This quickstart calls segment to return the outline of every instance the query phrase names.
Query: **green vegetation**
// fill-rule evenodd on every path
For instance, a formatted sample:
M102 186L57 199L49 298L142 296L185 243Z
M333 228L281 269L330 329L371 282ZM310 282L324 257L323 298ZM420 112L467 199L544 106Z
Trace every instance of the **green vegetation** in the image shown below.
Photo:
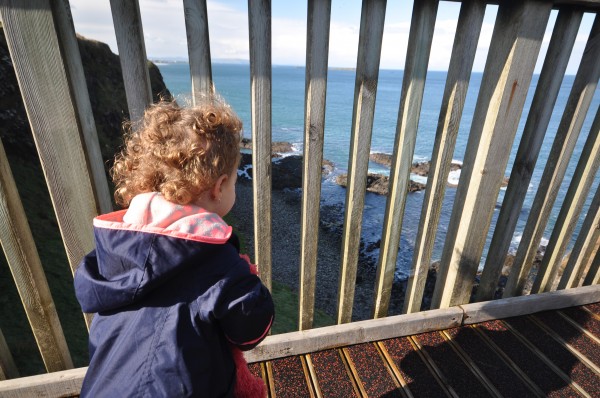
M292 291L289 287L273 280L272 293L274 299L276 312L275 319L272 329L272 334L279 334L298 330L298 295ZM335 324L334 319L316 308L314 318L314 327L321 327Z
M298 330L298 305L299 299L298 295L294 292L286 285L272 280L272 294L275 304L276 315L274 323L272 327L272 334L278 334L296 331ZM241 249L241 253L247 253L248 250L245 244L246 240L244 235L235 227L239 222L233 214L229 213L224 219L228 224L233 226L235 232L240 239ZM321 327L331 325L335 323L333 318L322 311L316 309L314 316L314 327Z

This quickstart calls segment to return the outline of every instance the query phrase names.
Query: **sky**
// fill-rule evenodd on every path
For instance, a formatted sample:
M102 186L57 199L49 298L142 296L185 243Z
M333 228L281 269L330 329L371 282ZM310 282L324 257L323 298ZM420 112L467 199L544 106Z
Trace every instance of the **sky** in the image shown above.
M182 0L139 0L147 55L151 60L170 59L187 59L186 35ZM239 0L207 1L211 57L215 60L249 60L248 35L247 1ZM303 1L272 1L272 63L279 65L305 65L307 3ZM361 4L360 0L332 0L329 54L329 67L356 68ZM387 1L380 69L404 69L413 1ZM118 54L109 1L70 0L71 8L76 31L83 36L107 43L114 52ZM429 70L447 70L454 38L460 6L459 2L441 1L439 6L429 64ZM479 41L473 71L483 71L498 6L488 5ZM567 70L567 74L575 74L593 22L593 16L585 13ZM542 46L536 72L540 71L557 13L552 11Z

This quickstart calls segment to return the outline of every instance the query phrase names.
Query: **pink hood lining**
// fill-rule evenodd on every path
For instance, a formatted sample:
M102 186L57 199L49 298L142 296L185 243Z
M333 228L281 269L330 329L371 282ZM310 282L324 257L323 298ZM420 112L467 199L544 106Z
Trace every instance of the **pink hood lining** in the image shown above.
M209 212L196 205L178 205L167 201L160 193L152 192L138 195L132 201L129 208L96 217L93 222L94 227L120 230L137 231L170 236L183 239L215 244L222 244L228 241L232 233L232 228L223 221L217 214Z

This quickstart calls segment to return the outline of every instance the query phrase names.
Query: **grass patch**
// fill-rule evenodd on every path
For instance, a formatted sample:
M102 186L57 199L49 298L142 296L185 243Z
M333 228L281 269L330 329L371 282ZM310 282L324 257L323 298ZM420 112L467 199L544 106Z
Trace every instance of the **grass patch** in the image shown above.
M272 285L272 294L275 304L275 320L271 330L272 334L278 334L296 331L298 330L298 304L299 300L298 295L294 292L288 286L273 280ZM315 309L313 327L321 327L335 324L334 319L330 316L322 311Z

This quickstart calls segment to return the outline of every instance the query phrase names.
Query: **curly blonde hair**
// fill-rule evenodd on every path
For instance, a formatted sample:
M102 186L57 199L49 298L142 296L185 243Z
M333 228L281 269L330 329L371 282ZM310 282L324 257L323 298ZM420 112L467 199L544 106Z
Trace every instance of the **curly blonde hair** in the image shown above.
M149 192L160 192L169 201L183 205L190 203L203 192L211 188L222 174L230 175L239 163L240 157L239 146L241 138L242 122L230 107L221 100L213 98L198 106L186 108L178 105L173 101L161 101L147 109L139 125L128 124L124 148L116 157L112 172L112 177L115 184L115 201L121 206L128 207L132 198L139 194Z

